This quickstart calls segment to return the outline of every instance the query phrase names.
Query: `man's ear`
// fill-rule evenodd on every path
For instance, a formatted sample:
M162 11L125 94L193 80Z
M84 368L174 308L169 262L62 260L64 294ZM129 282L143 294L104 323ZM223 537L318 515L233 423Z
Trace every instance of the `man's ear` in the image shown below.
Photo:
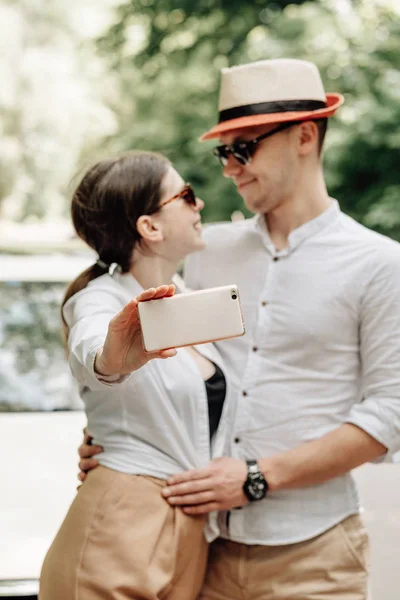
M144 241L155 243L162 241L164 237L161 225L158 220L150 215L143 215L137 220L136 227L138 232L141 237Z
M299 129L298 146L300 155L304 156L309 154L316 148L318 148L318 128L315 122L311 121L306 121L301 123Z

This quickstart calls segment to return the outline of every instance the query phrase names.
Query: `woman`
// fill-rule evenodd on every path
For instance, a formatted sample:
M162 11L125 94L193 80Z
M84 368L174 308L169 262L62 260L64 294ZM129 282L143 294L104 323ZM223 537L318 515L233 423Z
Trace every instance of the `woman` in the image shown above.
M207 544L204 535L205 520L187 516L178 508L171 508L160 495L165 481L173 473L207 464L210 459L210 440L212 436L213 456L221 455L225 437L221 427L216 431L222 413L227 428L229 402L225 402L226 385L221 358L213 345L167 350L146 354L143 349L137 314L137 302L173 295L172 279L180 262L187 254L203 249L200 212L204 204L163 156L143 151L96 164L84 177L73 196L72 217L77 234L100 256L97 262L74 281L67 290L62 311L67 336L70 367L79 384L88 419L88 432L105 451L99 456L100 466L88 474L67 515L45 559L41 577L40 600L158 599L189 600L196 598L201 586L207 558ZM209 539L216 536L212 521L205 527Z

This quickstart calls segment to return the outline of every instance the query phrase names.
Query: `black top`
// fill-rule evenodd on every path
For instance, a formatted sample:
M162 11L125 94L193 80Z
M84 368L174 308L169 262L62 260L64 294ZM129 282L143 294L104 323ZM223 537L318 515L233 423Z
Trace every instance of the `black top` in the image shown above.
M226 393L226 382L224 374L219 367L215 365L216 369L215 373L207 380L206 379L205 384L208 402L210 438L214 435L217 429L221 416Z

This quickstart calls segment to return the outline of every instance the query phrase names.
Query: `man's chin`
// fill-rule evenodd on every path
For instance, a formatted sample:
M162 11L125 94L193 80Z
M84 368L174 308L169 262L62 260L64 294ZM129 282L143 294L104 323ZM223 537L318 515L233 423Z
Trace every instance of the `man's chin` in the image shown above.
M246 196L242 196L245 205L248 210L254 214L262 213L266 212L265 209L265 201L262 199L258 199L253 196L253 197L249 196L245 197Z
M259 189L255 186L255 181L237 188L238 193L239 193L248 209L253 212L258 212L258 208L265 200L260 195Z

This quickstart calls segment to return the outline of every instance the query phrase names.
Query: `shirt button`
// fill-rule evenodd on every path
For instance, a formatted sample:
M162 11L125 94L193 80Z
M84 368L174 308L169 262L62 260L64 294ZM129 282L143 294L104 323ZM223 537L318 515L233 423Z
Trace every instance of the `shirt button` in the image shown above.
M279 260L279 257L275 256L273 257L273 261L275 261L275 262Z
M255 346L252 348L253 352L257 352L258 351L258 347L256 346Z
M234 440L235 443L240 443L240 441L241 441L239 437L235 437Z
M262 301L261 304L263 306L267 306L268 303L266 301Z
M242 391L242 396L247 396L247 392L246 391Z

